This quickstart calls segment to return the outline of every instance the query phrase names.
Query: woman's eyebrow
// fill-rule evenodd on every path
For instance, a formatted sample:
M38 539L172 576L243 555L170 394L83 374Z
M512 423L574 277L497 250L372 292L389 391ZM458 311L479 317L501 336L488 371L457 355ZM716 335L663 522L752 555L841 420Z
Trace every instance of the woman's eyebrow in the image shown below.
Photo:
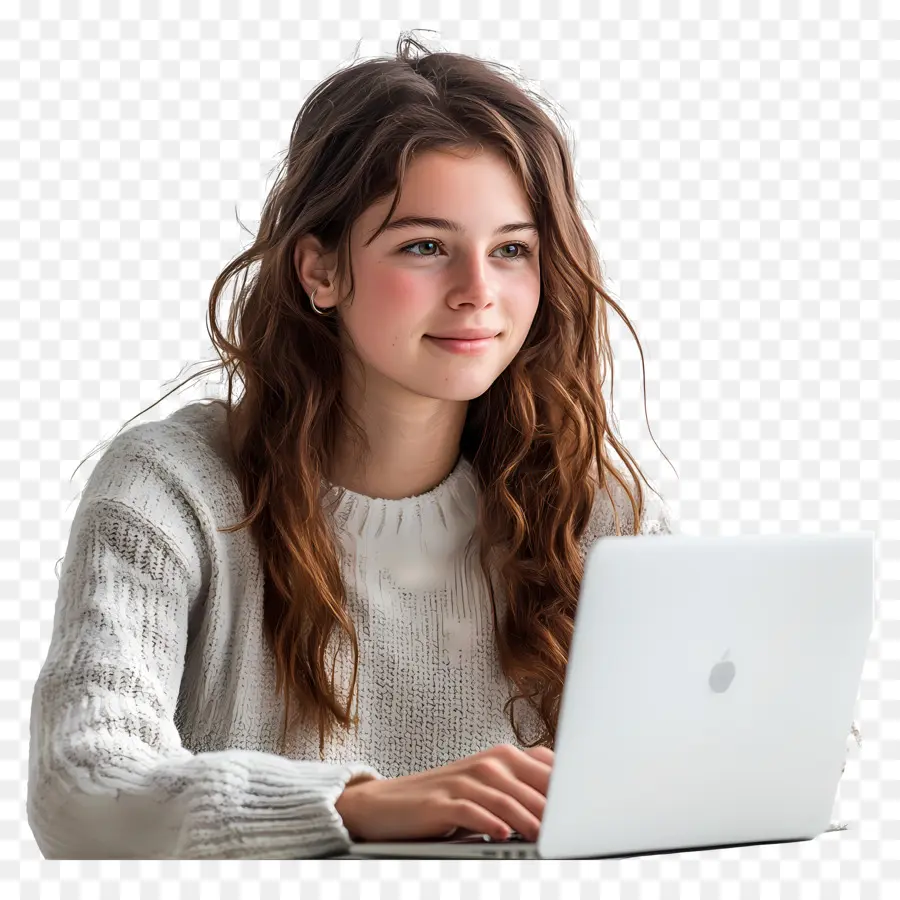
M443 218L410 215L395 219L386 226L383 233L410 227L422 227L464 234L466 230L461 224L451 220ZM538 229L534 222L527 221L506 224L499 227L495 230L495 235L505 234L525 230L529 230L537 233Z

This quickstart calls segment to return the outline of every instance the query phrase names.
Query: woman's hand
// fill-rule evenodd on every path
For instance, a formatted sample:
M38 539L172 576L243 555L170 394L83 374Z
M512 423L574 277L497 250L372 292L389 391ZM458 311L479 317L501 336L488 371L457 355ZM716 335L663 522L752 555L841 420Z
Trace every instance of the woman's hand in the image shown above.
M548 748L538 747L522 750L510 744L502 744L453 762L445 766L398 778L361 780L349 783L334 805L354 841L387 841L449 836L460 829L501 839L507 838L513 829L529 841L536 840L545 804L554 754Z

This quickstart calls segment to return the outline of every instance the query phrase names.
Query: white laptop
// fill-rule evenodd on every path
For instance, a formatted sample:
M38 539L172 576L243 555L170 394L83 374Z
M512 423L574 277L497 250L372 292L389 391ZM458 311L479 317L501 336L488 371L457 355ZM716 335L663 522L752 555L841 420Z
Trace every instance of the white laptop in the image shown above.
M611 536L596 541L587 558L560 711L553 768L537 843L498 841L479 834L455 839L354 843L347 858L596 858L810 840L828 830L844 763L874 612L874 539L869 532L804 535L700 536L687 535Z

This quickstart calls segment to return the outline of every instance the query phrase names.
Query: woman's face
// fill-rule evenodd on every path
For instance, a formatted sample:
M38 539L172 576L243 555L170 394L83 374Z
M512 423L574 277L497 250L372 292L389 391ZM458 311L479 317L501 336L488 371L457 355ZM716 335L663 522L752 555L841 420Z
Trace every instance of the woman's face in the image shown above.
M398 223L367 243L390 209L391 196L369 207L354 224L350 235L355 293L350 303L341 304L340 319L364 366L366 393L377 390L380 400L390 402L409 394L441 401L467 401L483 394L516 356L527 336L538 306L541 286L537 229L527 225L532 219L527 197L504 158L493 150L461 155L432 151L419 156L410 167L392 222ZM452 352L451 345L433 340L431 336L459 335L472 328L496 335L474 352ZM319 308L331 306L346 294L342 286L321 287L315 297ZM400 224L409 216L446 220L458 224L458 231L438 224Z

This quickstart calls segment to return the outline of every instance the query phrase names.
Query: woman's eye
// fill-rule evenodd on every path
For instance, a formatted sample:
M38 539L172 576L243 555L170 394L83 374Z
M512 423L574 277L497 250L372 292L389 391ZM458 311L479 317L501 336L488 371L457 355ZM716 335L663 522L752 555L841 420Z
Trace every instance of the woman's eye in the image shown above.
M401 252L410 255L428 258L437 255L433 253L418 253L414 252L413 248L429 245L439 249L441 245L437 241L431 240L423 240L407 246L401 249ZM521 242L512 242L507 244L502 245L499 249L517 248L519 252L514 256L507 256L501 257L511 261L517 261L525 258L531 255L531 251L527 245Z
M421 241L416 243L403 248L402 247L402 252L412 255L423 255L428 256L435 255L429 253L423 254L417 253L413 253L413 248L428 245L437 246L436 242L432 241Z

